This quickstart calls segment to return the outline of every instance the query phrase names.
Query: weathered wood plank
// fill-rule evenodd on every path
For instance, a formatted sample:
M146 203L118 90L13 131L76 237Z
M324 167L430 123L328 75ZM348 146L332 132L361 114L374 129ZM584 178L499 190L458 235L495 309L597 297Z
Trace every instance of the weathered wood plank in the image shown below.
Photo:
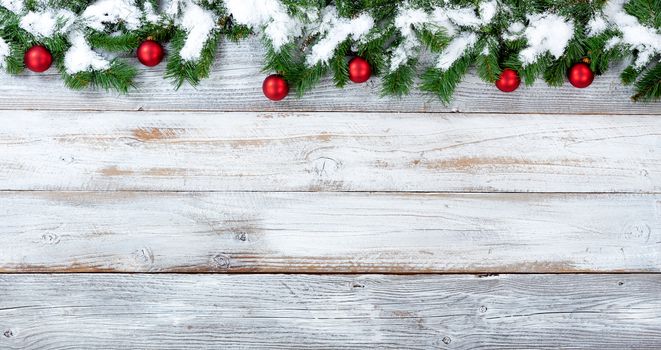
M365 113L232 113L30 112L6 112L0 119L0 190L95 190L236 191L393 191L464 192L659 192L661 188L661 118L653 116L497 115L452 115Z
M141 74L137 84L138 89L128 96L92 91L77 92L64 89L59 74L52 70L42 75L28 74L17 77L3 75L0 79L0 109L129 110L196 110L227 111L356 111L447 112L452 111L473 112L543 113L661 114L661 103L633 103L630 99L632 89L621 85L619 75L623 67L615 67L603 76L597 78L593 86L583 90L574 89L568 84L560 89L550 88L541 82L530 88L523 88L512 94L505 94L479 80L475 75L470 75L458 88L453 102L448 106L443 106L436 97L417 92L406 98L380 98L380 83L376 79L366 85L352 85L343 90L334 87L331 80L327 79L303 99L290 98L282 103L273 103L266 100L261 93L261 84L266 74L261 71L263 50L258 40L254 39L237 44L223 43L209 79L196 88L186 86L175 92L170 82L163 80L164 65L154 69L140 68Z
M367 348L390 349L511 349L515 348L618 349L658 349L661 339L661 275L506 275L484 278L462 275L374 276L208 275L135 275L93 274L86 275L0 275L0 347L7 350L22 349L177 349L193 347L197 349L348 349Z
M437 194L303 193L248 193L26 192L2 192L0 198L0 272L224 272L407 273L454 272L471 273L496 272L661 272L661 195Z

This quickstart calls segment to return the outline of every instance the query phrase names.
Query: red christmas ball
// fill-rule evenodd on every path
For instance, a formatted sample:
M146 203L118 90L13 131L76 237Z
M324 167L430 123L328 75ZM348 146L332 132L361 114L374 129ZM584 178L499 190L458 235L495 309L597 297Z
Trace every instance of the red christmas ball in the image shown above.
M268 98L273 101L279 101L283 99L288 95L289 91L289 86L287 82L281 75L274 74L269 76L264 80L262 88L264 95Z
M570 82L574 87L581 88L585 88L589 86L593 82L594 78L594 72L590 68L588 64L581 62L572 66L569 71L568 76Z
M502 71L502 72L499 78L496 82L496 87L500 90L504 92L512 92L516 90L519 86L521 82L520 78L515 70L507 68Z
M153 40L147 40L140 44L137 50L137 56L140 62L144 65L149 67L153 67L157 65L162 62L165 53L163 46L159 43Z
M352 82L357 83L363 83L367 81L371 76L372 72L372 68L368 61L360 57L354 57L349 63L349 77Z
M29 69L34 72L40 73L45 71L49 69L53 61L53 58L49 50L45 47L41 45L37 45L30 48L25 52L24 56L24 60L25 66Z

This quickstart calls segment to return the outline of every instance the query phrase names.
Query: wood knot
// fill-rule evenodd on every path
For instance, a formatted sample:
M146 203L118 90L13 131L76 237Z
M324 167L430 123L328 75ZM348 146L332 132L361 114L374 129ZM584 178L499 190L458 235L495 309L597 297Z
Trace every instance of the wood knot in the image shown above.
M217 254L213 256L211 260L213 264L214 265L219 268L224 269L229 269L231 266L231 261L230 257L224 254Z
M3 336L7 338L10 338L14 336L13 331L10 329L3 331Z
M479 309L480 312L483 313L484 313L488 310L486 306L481 306Z
M65 156L61 157L60 158L61 161L66 163L67 164L72 164L75 160L75 158L71 156L69 156L63 157Z
M625 229L623 235L624 239L631 240L635 240L649 242L652 232L651 228L648 224L644 223L638 223L640 224L631 225Z
M449 345L451 342L452 341L450 337L446 336L442 338L442 342L447 345Z
M154 255L151 249L147 247L142 248L133 252L133 256L136 261L142 264L148 265L152 265L154 262Z
M315 159L313 163L313 167L312 171L319 177L327 177L331 176L337 172L341 167L341 162L337 161L334 159L326 157L322 157Z
M360 283L355 282L352 284L352 288L365 288L365 285Z
M60 242L60 238L58 234L50 232L47 232L41 236L41 240L44 244L55 245L59 243Z

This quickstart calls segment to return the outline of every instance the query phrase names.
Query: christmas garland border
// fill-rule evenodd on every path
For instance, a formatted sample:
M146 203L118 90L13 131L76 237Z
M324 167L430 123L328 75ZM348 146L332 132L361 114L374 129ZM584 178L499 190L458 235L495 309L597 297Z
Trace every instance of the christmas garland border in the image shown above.
M264 80L263 92L271 100L282 100L292 88L300 96L315 86L324 75L332 74L336 85L343 88L348 82L361 83L376 75L383 77L383 94L402 96L410 92L420 67L421 57L429 52L436 57L436 66L424 68L419 88L435 94L444 102L450 102L455 88L472 65L481 78L504 92L516 91L522 81L529 86L540 76L551 86L560 86L567 80L576 87L585 88L614 61L630 58L632 62L622 73L623 84L634 84L634 101L651 101L661 98L661 1L655 0L529 0L525 1L509 0L446 1L428 0L391 1L385 0L226 0L222 1L172 0L160 7L156 0L48 0L0 0L0 61L9 73L18 74L26 68L36 72L44 72L54 64L61 73L67 86L73 89L92 87L128 93L139 70L121 58L111 58L100 52L134 52L139 61L148 68L157 65L166 57L163 43L170 42L165 76L178 87L185 83L196 85L209 74L221 37L238 40L257 34L263 39L266 50L264 71L274 73Z

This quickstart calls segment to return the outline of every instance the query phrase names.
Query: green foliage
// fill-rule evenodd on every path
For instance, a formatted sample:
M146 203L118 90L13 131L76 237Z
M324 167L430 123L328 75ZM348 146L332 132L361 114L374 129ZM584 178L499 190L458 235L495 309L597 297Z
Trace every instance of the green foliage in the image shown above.
M92 47L98 48L113 52L124 52L136 49L142 41L142 38L134 32L124 33L117 35L110 35L97 31L93 31L87 35L88 41Z
M104 31L90 30L86 36L88 41L92 47L114 52L126 52L134 50L144 41L148 39L154 40L160 42L166 42L171 40L175 33L175 28L170 22L161 26L149 23L137 30L117 33L108 32Z
M625 10L630 14L638 18L641 23L642 24L650 27L659 28L661 27L661 2L658 0L629 0L625 5Z
M197 85L203 79L209 76L215 57L216 50L220 35L214 32L208 39L203 48L199 59L195 61L191 61L185 60L180 56L180 52L184 45L187 35L183 30L177 30L171 42L172 50L167 64L165 76L173 81L176 88L180 88L185 81L193 85Z
M81 72L71 75L65 72L64 67L59 66L66 86L75 90L81 90L90 87L103 89L107 91L115 90L121 93L127 93L130 89L134 87L133 82L138 70L134 67L118 60L113 60L109 68L102 71L95 71Z
M299 55L297 55L297 47L292 43L286 44L278 50L275 50L269 42L265 42L266 50L264 72L276 72L283 75L288 80L292 80L296 77L294 73L300 70L302 63Z
M613 61L620 60L624 57L624 51L614 48L606 48L607 42L615 33L611 30L609 30L598 36L586 39L585 44L590 62L591 69L598 74L603 74L609 67Z
M342 88L348 83L349 79L348 59L346 54L350 48L350 41L346 41L341 44L333 58L331 59L330 64L333 71L333 76L336 86Z
M385 68L388 62L385 52L385 48L387 47L387 42L391 39L394 32L391 27L389 29L373 31L369 36L369 40L362 43L358 43L357 48L357 55L367 60L371 65L374 74L379 75ZM346 53L351 48L351 44L348 43Z
M443 49L447 46L450 41L450 39L446 34L444 30L432 31L427 29L423 29L417 32L418 38L426 47L430 51L436 53L441 53Z
M478 51L482 47L487 52L483 52L476 57L475 62L475 66L479 77L486 82L491 83L495 83L498 79L501 73L499 65L498 49L496 43L490 42L489 43L483 42L478 45Z
M455 62L450 68L445 71L437 68L428 69L423 75L421 89L433 93L437 95L440 100L446 104L450 103L453 94L457 86L461 81L463 77L467 72L475 55L466 54Z
M318 83L328 70L328 65L320 63L312 67L308 68L302 69L295 75L293 77L289 82L293 87L299 97L301 97L308 91Z
M635 95L632 97L634 101L649 101L656 100L661 98L661 63L657 63L655 65L644 73L642 77L635 85Z
M409 94L414 84L414 76L416 72L415 68L417 64L417 60L413 59L392 72L390 72L383 77L383 81L382 94L385 95L403 96Z
M630 85L634 83L638 78L640 75L641 71L636 69L632 66L628 66L630 67L625 68L621 75L622 82L626 85Z

